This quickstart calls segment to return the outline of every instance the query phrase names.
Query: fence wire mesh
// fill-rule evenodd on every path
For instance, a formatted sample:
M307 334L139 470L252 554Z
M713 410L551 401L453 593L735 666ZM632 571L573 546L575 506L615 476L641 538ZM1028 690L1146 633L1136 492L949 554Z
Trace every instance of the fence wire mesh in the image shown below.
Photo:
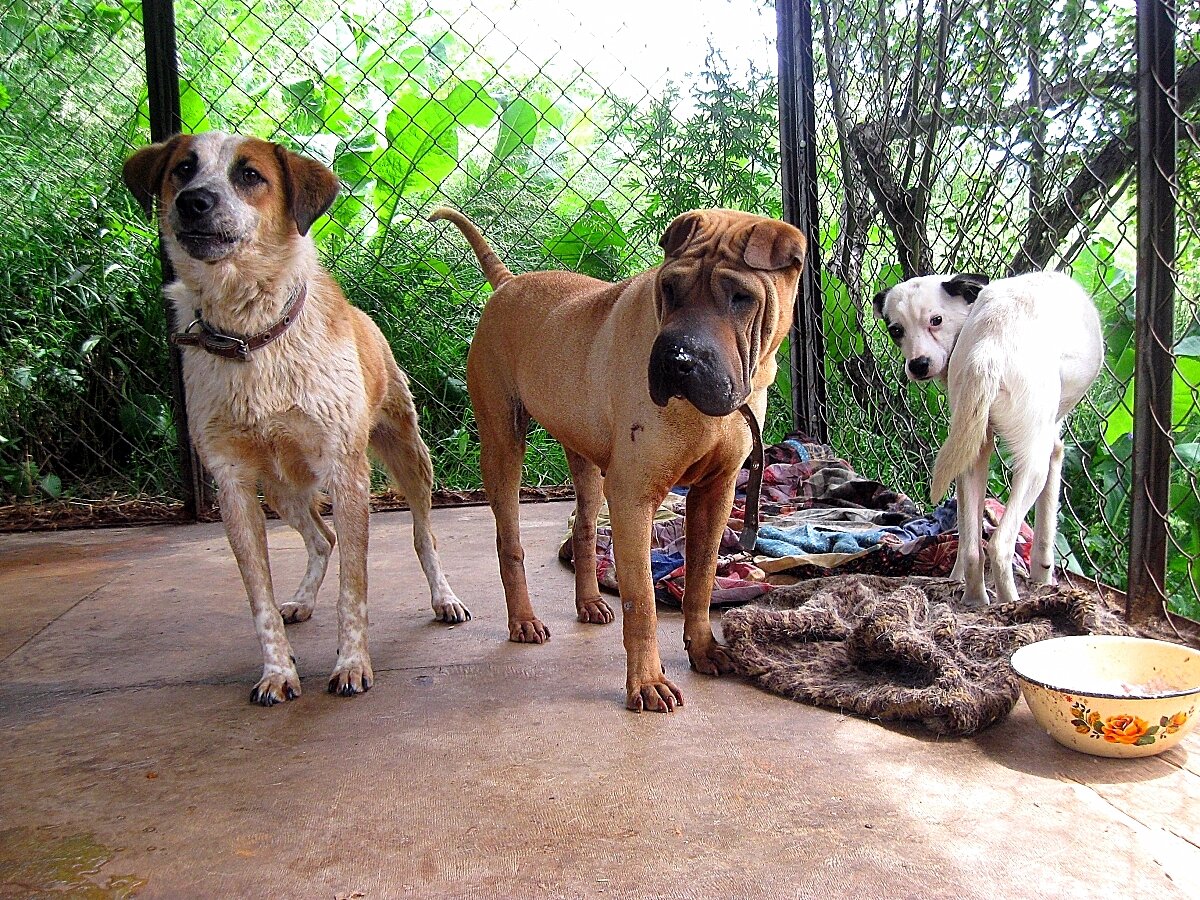
M1172 107L1176 122L1178 165L1177 175L1176 256L1173 267L1176 278L1175 332L1168 337L1174 353L1173 396L1170 430L1173 441L1173 460L1169 492L1167 593L1182 599L1176 605L1194 619L1200 619L1200 12L1194 5L1178 4L1179 37L1176 41L1176 82Z
M616 280L653 262L661 229L678 210L720 204L780 215L772 16L760 3L719 4L698 12L676 0L647 11L628 1L597 10L537 0L426 4L320 0L217 0L175 4L181 118L185 132L215 128L263 136L324 161L343 179L343 194L314 232L320 252L351 298L380 323L412 383L440 486L456 489L479 486L476 435L464 383L465 354L487 288L463 241L423 220L437 204L455 205L473 218L515 271L563 266ZM150 136L139 1L61 0L50 5L1 0L0 130L26 165L3 168L11 203L0 214L11 239L2 248L23 264L4 267L10 288L0 310L2 485L7 498L179 496L153 232L119 184L120 159ZM526 484L562 484L570 477L560 450L544 433L531 434Z
M1135 319L1137 118L1135 12L1133 3L1000 2L952 4L944 0L909 0L884 7L859 0L816 0L813 9L821 179L825 365L830 440L860 465L872 462L879 478L922 497L947 424L944 391L906 383L900 357L870 310L873 294L911 276L936 272L982 272L994 277L1051 267L1069 270L1094 298L1101 312L1107 347L1102 375L1066 425L1063 505L1057 551L1068 569L1122 587L1128 564ZM1200 265L1197 213L1200 203L1196 129L1200 9L1178 10L1179 254L1169 262L1177 276L1175 351L1174 417L1169 427L1174 440L1167 589L1175 609L1199 618L1200 508L1197 504ZM1002 455L992 463L992 490L1004 497L1009 469Z
M80 503L114 496L177 497L179 482L172 446L171 397L162 389L167 379L162 306L156 295L158 278L155 235L134 213L120 185L119 159L139 134L146 93L138 4L6 2L0 6L0 189L0 407L0 495L48 500L70 496Z

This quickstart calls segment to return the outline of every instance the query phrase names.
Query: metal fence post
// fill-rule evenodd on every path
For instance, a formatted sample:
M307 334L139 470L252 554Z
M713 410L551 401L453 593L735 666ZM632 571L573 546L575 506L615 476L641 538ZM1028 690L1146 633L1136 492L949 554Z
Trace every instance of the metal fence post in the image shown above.
M156 142L164 141L181 130L180 94L173 0L142 0L144 38L151 138ZM202 466L191 443L187 417L179 347L168 346L173 418L176 427L177 447L186 517L197 521L213 506L213 496ZM171 264L160 243L160 258L163 284L175 280ZM168 334L177 329L173 306L164 296L163 301Z
M779 84L779 110L784 220L800 228L808 239L808 255L798 291L796 317L790 336L792 379L793 425L813 439L824 443L827 439L823 362L822 299L819 275L820 241L818 232L817 161L811 0L777 0L777 41Z
M1139 121L1138 192L1138 259L1136 289L1136 356L1133 439L1130 553L1126 615L1130 621L1145 620L1162 609L1167 549L1167 514L1170 484L1173 352L1176 181L1175 50L1175 12L1169 0L1137 0L1137 112Z

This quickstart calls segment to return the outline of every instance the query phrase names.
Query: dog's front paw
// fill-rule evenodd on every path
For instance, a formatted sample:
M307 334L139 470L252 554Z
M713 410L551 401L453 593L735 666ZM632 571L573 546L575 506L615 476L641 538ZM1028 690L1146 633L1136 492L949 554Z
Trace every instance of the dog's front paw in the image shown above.
M550 629L536 617L530 620L509 620L510 635L509 639L514 642L543 644L550 639Z
M333 694L349 697L368 691L373 685L373 671L368 657L364 654L360 656L350 657L343 661L340 659L330 678L328 685L328 691Z
M597 624L608 624L614 621L615 616L611 608L601 597L588 600L581 600L576 603L579 622Z
M298 602L294 599L279 606L282 619L285 624L294 624L306 621L311 618L314 610L314 604L310 603Z
M267 707L293 699L301 695L301 689L299 676L294 668L285 671L272 666L264 668L263 676L250 693L251 702Z
M656 678L652 677L627 685L627 709L641 713L644 710L659 712L671 712L678 706L685 705L681 691L663 674Z
M687 647L690 662L693 669L703 674L715 677L735 672L736 667L726 647L718 643L715 639L699 647L693 645Z
M470 610L451 592L444 597L434 601L432 605L435 617L439 621L449 624L460 624L470 620L472 616Z

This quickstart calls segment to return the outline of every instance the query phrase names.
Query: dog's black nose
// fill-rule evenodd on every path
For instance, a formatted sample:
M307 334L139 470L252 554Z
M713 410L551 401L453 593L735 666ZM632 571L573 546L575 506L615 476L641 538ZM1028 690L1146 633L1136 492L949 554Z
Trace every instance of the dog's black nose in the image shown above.
M198 218L210 212L215 206L217 202L217 195L212 191L201 188L193 188L182 192L177 195L175 202L176 207L185 218L192 219Z
M913 376L919 378L924 378L928 376L930 365L930 359L926 355L909 360L908 367Z
M660 407L665 407L673 396L686 399L702 413L712 416L724 416L735 410L744 399L746 391L735 385L736 373L725 361L715 343L708 339L689 334L660 333L652 348L649 364L649 388L652 401Z
M677 376L686 376L695 368L697 360L693 354L683 347L676 347L670 353L666 355L665 368Z

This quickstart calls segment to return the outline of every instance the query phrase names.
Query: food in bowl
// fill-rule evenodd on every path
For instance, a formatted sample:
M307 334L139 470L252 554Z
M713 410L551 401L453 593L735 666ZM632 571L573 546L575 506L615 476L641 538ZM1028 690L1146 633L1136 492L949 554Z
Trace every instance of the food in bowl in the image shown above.
M1010 659L1035 720L1059 743L1079 751L1101 756L1126 757L1154 755L1179 743L1195 725L1200 703L1200 651L1183 645L1136 637L1090 635L1055 638L1030 644L1016 651Z

